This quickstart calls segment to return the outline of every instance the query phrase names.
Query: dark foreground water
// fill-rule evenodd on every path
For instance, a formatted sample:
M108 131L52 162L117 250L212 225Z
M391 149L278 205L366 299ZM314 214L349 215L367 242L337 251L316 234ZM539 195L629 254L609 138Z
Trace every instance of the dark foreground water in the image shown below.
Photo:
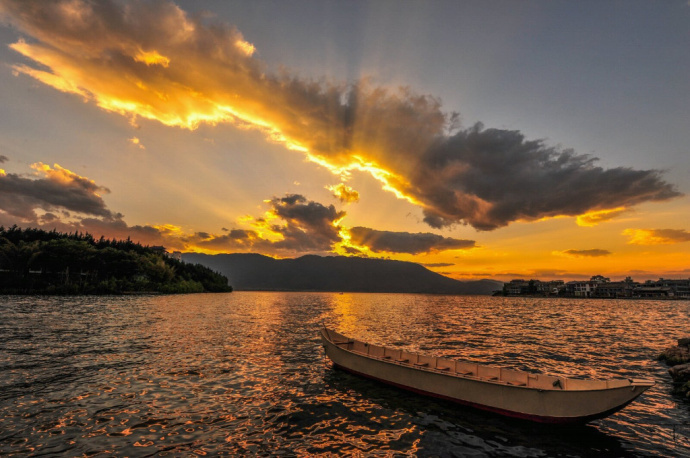
M0 455L131 456L229 455L484 456L690 456L690 402L670 394L671 384L666 368L654 356L690 331L689 302L566 300L409 295L235 292L231 294L141 297L82 297L76 298L0 297ZM566 429L532 425L413 395L333 369L325 358L316 332L322 323L359 339L421 352L562 375L604 378L614 376L654 378L658 384L621 413L586 426Z

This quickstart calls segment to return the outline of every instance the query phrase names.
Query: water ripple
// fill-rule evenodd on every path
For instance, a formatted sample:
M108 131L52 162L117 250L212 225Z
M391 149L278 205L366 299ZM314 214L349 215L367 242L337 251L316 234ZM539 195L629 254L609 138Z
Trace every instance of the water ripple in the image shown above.
M676 456L690 453L687 427L673 426L689 422L690 403L670 394L670 379L666 369L654 356L688 330L688 303L643 301L592 301L410 295L266 293L240 293L214 295L56 298L0 296L0 455L166 456L327 455L386 456ZM357 338L398 348L540 372L583 377L649 377L658 382L640 400L614 416L577 429L555 429L531 425L421 397L335 370L324 358L316 330L324 324Z

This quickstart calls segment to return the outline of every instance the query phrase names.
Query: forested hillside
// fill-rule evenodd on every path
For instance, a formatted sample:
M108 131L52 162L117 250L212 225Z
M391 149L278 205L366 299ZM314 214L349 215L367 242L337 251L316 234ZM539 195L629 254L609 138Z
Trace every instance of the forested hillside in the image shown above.
M232 291L225 277L202 265L185 263L168 257L164 253L128 240L96 239L88 233L62 233L37 229L22 229L14 226L8 229L0 226L0 293L21 294L118 294L134 292L187 293L198 292L225 292Z

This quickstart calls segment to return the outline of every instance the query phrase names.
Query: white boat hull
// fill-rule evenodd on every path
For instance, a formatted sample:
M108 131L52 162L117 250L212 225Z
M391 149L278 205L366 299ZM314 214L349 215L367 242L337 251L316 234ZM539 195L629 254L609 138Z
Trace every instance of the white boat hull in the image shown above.
M371 348L384 349L384 356L365 354L346 348L355 346L354 341L332 331L323 329L321 335L326 354L336 366L353 373L418 393L443 399L513 417L544 423L582 423L608 416L623 408L655 383L647 380L623 380L597 381L596 389L588 389L587 381L524 373L476 365L478 369L473 375L465 375L458 372L459 363L440 358L418 356L418 361L426 361L426 365L418 365L409 359L405 362L396 360L396 351L407 357L411 354L372 345ZM575 389L565 389L560 386L574 385ZM481 376L496 374L493 379ZM368 344L359 343L368 348Z

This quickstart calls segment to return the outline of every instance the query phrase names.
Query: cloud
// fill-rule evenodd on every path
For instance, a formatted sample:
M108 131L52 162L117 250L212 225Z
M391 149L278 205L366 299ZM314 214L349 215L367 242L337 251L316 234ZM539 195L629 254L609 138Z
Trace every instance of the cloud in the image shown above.
M267 200L269 209L260 217L246 219L254 228L223 228L220 235L202 231L189 232L171 224L155 225L129 225L122 214L111 212L99 194L109 192L107 188L56 164L52 167L39 162L32 165L34 176L28 177L12 174L0 173L0 225L10 226L15 224L65 232L88 232L95 236L122 239L130 238L143 244L165 246L169 249L215 252L260 252L281 256L299 253L327 254L339 250L344 254L367 255L360 247L348 245L343 234L347 230L340 225L347 212L337 210L333 204L327 206L298 194L289 194ZM474 242L457 240L430 234L416 234L385 232L360 227L353 229L353 234L367 234L366 239L358 240L362 246L367 246L373 251L393 251L414 253L473 246Z
M64 210L90 215L111 218L115 216L107 208L99 193L109 193L108 189L98 185L93 181L79 175L56 164L52 167L39 162L32 165L38 178L29 178L11 173L0 173L0 210L25 222L36 222L38 215L37 211L50 212Z
M203 233L197 233L196 237L189 239L191 250L200 249L219 252L240 251L251 251L256 243L262 241L258 233L252 230L232 229L227 234L219 235L215 235Z
M198 232L184 239L190 249L220 252L246 252L253 251L282 256L298 253L312 253L323 254L332 252L334 246L342 242L340 222L346 213L335 209L334 205L327 206L311 200L300 194L288 194L283 197L275 197L265 202L270 206L263 217L249 217L245 220L253 225L254 229L222 228L225 234L219 235L202 232Z
M354 247L347 246L343 246L342 249L345 254L348 255L363 257L368 257L366 253L359 249Z
M630 210L625 207L620 207L614 209L595 211L589 212L582 215L577 216L576 221L579 226L590 227L595 226L603 222L613 219L623 213L624 213Z
M50 166L38 161L30 166L34 171L32 175L24 175L0 173L0 225L9 226L15 225L67 232L87 232L97 237L104 236L111 238L125 239L129 237L143 244L164 244L177 248L185 247L185 241L181 230L173 226L129 225L124 221L122 214L110 211L100 194L111 192L107 188L86 177L81 176L57 164Z
M678 243L690 242L690 231L679 229L625 229L622 234L629 237L628 244L645 245L672 244Z
M138 137L133 137L127 140L132 144L136 146L140 149L144 150L146 149L144 145L143 145Z
M3 163L8 161L9 159L8 157L4 155L0 155L0 163Z
M34 40L16 42L10 47L33 63L13 65L15 73L27 75L58 90L92 101L103 109L129 117L134 124L139 117L158 121L166 125L194 129L201 123L215 124L225 122L263 131L271 141L284 143L288 148L304 152L308 159L343 177L355 172L369 173L385 189L423 209L425 222L435 229L465 223L479 230L493 230L517 221L532 221L548 217L590 215L581 220L586 224L600 222L642 202L665 201L681 195L672 184L665 182L658 170L635 170L623 167L605 169L596 165L597 158L546 145L543 141L526 139L520 131L475 126L457 130L457 114L443 112L440 99L405 88L382 88L365 79L348 83L308 80L288 73L270 74L263 63L254 57L254 47L234 28L219 23L207 24L203 17L191 17L170 1L132 2L67 0L51 2L34 0L6 0L0 4L2 15Z
M464 221L481 230L491 230L519 220L529 221L562 215L575 216L594 211L603 216L602 210L627 208L646 201L660 201L681 195L669 184L662 181L658 171L640 171L619 167L606 170L595 165L597 159L586 155L579 155L570 150L560 151L539 141L527 141L520 132L495 129L484 129L479 125L443 139L425 153L423 166L418 168L412 183L429 193L425 200L433 202L425 211L425 221L433 227L441 227Z
M145 245L164 245L170 249L180 249L186 246L184 239L180 237L181 233L181 229L168 225L157 226L151 225L135 225L131 226L126 223L120 214L119 217L111 219L95 218L84 218L74 223L70 224L71 229L61 229L58 225L57 230L76 230L89 233L97 237L102 235L109 238L124 239L130 238L135 241Z
M456 239L442 236L430 233L419 233L397 232L381 231L364 227L354 227L349 229L350 238L350 242L355 245L364 246L377 253L381 252L414 254L434 252L449 250L466 249L475 248L475 241Z
M562 254L569 256L578 257L599 257L608 256L612 254L609 250L599 249L590 249L580 250L570 249L562 252Z
M103 236L120 239L130 238L143 244L154 245L163 245L170 249L216 252L241 252L256 251L274 255L287 255L297 253L329 253L344 241L340 222L347 213L337 210L332 204L327 206L311 200L300 194L288 194L283 197L274 197L266 202L269 208L263 216L248 219L254 228L223 228L221 234L199 231L191 232L170 224L154 225L129 225L122 214L111 211L98 193L108 193L109 189L56 164L51 167L40 162L32 165L34 176L0 173L0 225L10 226L15 224L65 232L87 232L97 237ZM353 254L360 251L355 247L342 250Z
M428 268L437 268L454 266L456 264L452 263L423 263L422 265Z
M254 229L228 229L221 235L199 232L183 238L190 248L218 252L260 252L272 255L285 256L300 253L327 254L336 251L344 254L362 256L378 252L415 254L456 249L467 249L475 247L475 242L470 240L459 240L429 233L387 232L364 227L345 228L340 224L347 212L337 210L333 205L326 206L311 200L300 194L288 194L283 197L275 197L265 202L270 207L262 217L246 218Z
M282 220L284 224L276 224L271 226L271 230L282 237L282 240L270 243L272 247L297 252L324 251L330 251L333 245L341 241L339 222L346 214L342 211L337 211L333 205L326 206L314 201L308 201L304 196L297 194L289 194L282 198L273 198L270 202L272 207L271 212L273 216Z
M349 186L348 186L343 183L339 183L341 184L328 186L325 188L329 190L333 193L334 197L338 198L341 202L346 203L359 202L359 193L355 190Z

